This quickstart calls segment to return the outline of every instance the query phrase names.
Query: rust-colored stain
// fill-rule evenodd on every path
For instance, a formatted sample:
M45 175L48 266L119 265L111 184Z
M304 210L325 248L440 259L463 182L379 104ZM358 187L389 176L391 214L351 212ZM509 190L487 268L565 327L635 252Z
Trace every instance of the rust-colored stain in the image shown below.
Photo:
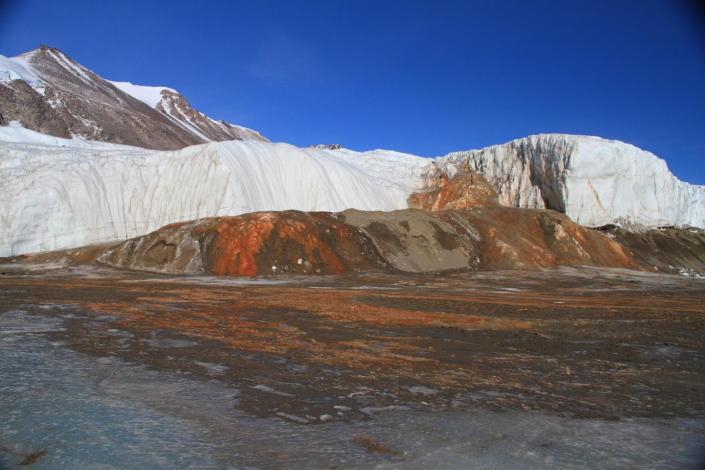
M439 389L467 390L469 383L476 387L535 386L536 376L531 370L551 370L551 380L560 380L565 387L585 379L574 361L560 367L549 361L564 360L563 352L584 347L571 341L601 338L606 352L632 341L629 336L638 329L650 345L661 324L683 342L682 348L701 349L702 338L695 333L683 339L682 331L701 327L705 314L705 305L694 285L657 293L641 290L617 279L602 285L620 288L591 290L576 282L568 287L538 280L542 273L515 274L524 280L521 292L502 288L514 285L514 275L504 277L512 281L476 289L476 275L460 274L441 277L406 278L381 274L350 282L348 275L331 278L324 284L314 281L301 285L212 285L173 278L150 278L134 276L109 278L4 278L0 302L51 306L62 305L79 309L85 317L115 318L102 326L131 332L135 338L150 338L164 334L192 337L215 355L237 357L260 353L251 366L282 361L310 365L314 375L317 368L343 370L357 381L375 380L404 381L426 384ZM97 329L78 339L86 349L120 354L123 346L117 347ZM605 376L602 347L592 349L597 360L590 363L599 379L614 384L613 376ZM617 373L647 374L648 361L623 372L622 356L617 356ZM378 290L386 286L395 290Z
M673 256L654 247L634 251L602 232L577 225L564 215L554 211L521 209L497 205L494 193L478 175L466 174L448 180L442 176L440 190L417 194L421 206L435 211L408 210L380 218L374 213L358 213L354 224L345 222L348 216L344 213L286 211L253 213L232 217L220 217L169 225L142 237L131 239L114 246L106 245L27 256L19 260L26 263L65 262L73 264L104 264L124 268L173 274L213 274L221 276L252 276L278 274L339 274L349 272L392 272L396 270L436 270L464 268L481 271L486 270L588 265L653 271L658 264L646 250L655 256L668 255L662 260L675 259L696 260L697 240L675 245ZM459 249L462 253L464 266L457 263ZM436 257L439 264L429 263L427 259ZM463 209L444 210L456 206Z
M530 322L488 318L467 314L419 311L375 305L357 300L360 292L331 289L313 289L307 290L283 288L261 290L253 289L235 299L208 289L191 288L187 289L164 289L162 297L137 295L134 302L92 302L84 305L97 313L121 316L123 326L146 330L173 330L216 341L241 350L267 352L287 355L297 351L309 354L311 359L320 363L343 365L353 368L365 368L371 365L408 368L430 360L417 355L414 347L405 342L408 337L372 337L331 342L319 341L309 337L306 332L281 320L261 319L268 310L282 308L314 314L335 328L345 324L364 327L422 327L434 326L467 329L525 329L530 327ZM172 308L173 303L190 303L188 311L177 311Z
M256 213L240 217L223 219L216 226L215 256L212 261L212 272L217 275L240 276L254 276L286 267L296 267L304 264L318 267L321 271L332 274L342 273L346 271L344 263L327 242L323 240L316 225L275 213ZM350 237L350 229L342 224L328 224L325 229L340 241ZM268 245L289 245L291 249L277 249L277 257L271 266L262 266L267 255L265 251Z
M239 219L235 222L234 218L220 223L217 225L216 255L212 265L213 273L219 275L254 276L258 274L257 257L265 241L269 238L274 227L273 218L267 214L257 214L246 220Z
M549 267L563 265L590 265L616 267L631 269L644 269L622 245L599 231L586 228L572 222L565 216L552 211L527 210L505 207L486 207L481 210L470 210L465 213L467 218L479 231L483 240L480 253L483 265L499 268L524 268Z
M462 172L449 179L445 173L440 175L433 188L427 191L418 192L411 195L408 200L409 207L435 211L453 209L463 209L498 204L498 195L483 176L474 172Z
M239 406L258 415L285 413L337 416L333 403L351 408L412 403L432 410L472 397L467 406L476 406L483 390L498 390L487 404L502 410L517 407L602 416L633 416L702 410L703 366L705 311L702 282L644 273L584 268L563 271L593 273L572 278L549 270L514 271L502 273L452 273L439 276L378 273L311 278L295 277L287 284L269 284L207 279L102 271L90 276L63 274L10 274L0 277L0 304L5 312L19 309L63 317L67 311L80 313L64 319L65 330L49 334L79 353L116 356L154 367L235 384L244 391ZM372 452L394 452L383 444L359 437L354 442ZM290 395L273 395L253 390L252 384L265 384ZM188 338L188 346L177 347L151 339ZM198 364L217 363L223 367L216 374ZM417 386L431 388L431 395L416 393ZM276 228L265 245L278 237ZM130 335L115 335L116 329Z
M603 310L607 319L616 311L651 311L658 314L666 309L673 313L696 310L705 313L702 303L613 294L601 297L533 292L523 292L519 295L509 295L505 292L476 292L471 295L406 291L385 293L342 288L328 288L324 289L274 286L249 286L242 288L215 288L206 286L161 284L156 295L150 285L123 285L120 289L125 300L115 299L76 301L80 306L101 315L111 315L118 318L121 327L146 333L161 330L172 331L218 342L238 350L270 353L285 356L304 354L308 361L363 370L373 368L411 377L422 369L435 376L438 382L452 382L459 370L472 365L453 365L454 372L434 358L421 354L415 343L424 338L424 330L428 328L442 328L461 331L484 330L522 331L540 328L543 322L492 315L492 310L499 308L510 308L519 310L553 308ZM350 338L327 339L324 331L351 331ZM445 302L454 302L455 314L428 305L441 305ZM84 285L75 282L64 286L67 291L86 288L93 281L85 281ZM297 315L313 315L309 321ZM384 331L396 331L395 335L386 335ZM573 323L570 315L563 321ZM315 324L315 334L308 329ZM418 303L418 308L408 307Z

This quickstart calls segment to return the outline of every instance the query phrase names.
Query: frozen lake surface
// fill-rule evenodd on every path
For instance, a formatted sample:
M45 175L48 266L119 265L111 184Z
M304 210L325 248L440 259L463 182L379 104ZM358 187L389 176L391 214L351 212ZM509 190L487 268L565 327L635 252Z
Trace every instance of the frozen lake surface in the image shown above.
M423 412L400 409L370 410L371 420L303 425L272 417L255 417L237 409L239 390L217 381L154 370L113 357L93 357L76 352L46 338L46 333L63 328L61 319L15 309L0 316L0 470L15 468L31 454L36 457L35 469L220 468L318 468L335 466L339 468L616 468L696 468L702 461L705 438L705 421L689 419L624 419L616 421L566 418L535 412L494 412L478 410Z

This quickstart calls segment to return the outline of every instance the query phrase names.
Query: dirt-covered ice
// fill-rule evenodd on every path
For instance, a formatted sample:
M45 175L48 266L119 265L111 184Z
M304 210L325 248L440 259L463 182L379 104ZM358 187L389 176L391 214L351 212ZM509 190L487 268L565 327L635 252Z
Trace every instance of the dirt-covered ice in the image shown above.
M9 273L0 282L0 470L29 462L38 468L695 468L702 463L705 439L703 316L703 282L670 276L634 275L621 271L574 271L439 276L334 277L285 284L213 285L192 280L146 277L116 272L45 276L33 272ZM366 289L370 285L394 289Z

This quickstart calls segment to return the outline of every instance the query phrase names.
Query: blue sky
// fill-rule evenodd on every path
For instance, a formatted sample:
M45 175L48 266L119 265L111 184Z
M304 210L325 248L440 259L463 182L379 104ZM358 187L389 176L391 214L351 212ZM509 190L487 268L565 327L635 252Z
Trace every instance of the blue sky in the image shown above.
M597 135L629 142L664 157L675 174L686 181L705 184L705 37L702 13L693 2L660 0L564 1L368 1L362 0L254 1L63 1L0 0L0 54L15 55L43 44L55 46L106 78L142 84L171 86L184 93L194 106L214 117L255 128L273 140L297 144L336 143L355 149L388 148L428 156L499 143L533 133L555 132Z

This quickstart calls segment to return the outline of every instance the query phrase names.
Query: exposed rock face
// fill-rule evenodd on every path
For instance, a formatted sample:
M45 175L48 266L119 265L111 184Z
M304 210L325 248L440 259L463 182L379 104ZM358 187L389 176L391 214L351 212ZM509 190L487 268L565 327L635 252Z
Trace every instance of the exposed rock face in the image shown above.
M651 227L688 225L705 228L705 186L690 185L679 180L670 173L665 162L652 154L625 143L593 137L552 134L532 136L478 150L452 153L436 160L427 169L428 179L438 179L440 174L453 175L458 171L474 171L483 175L498 194L502 205L527 208L546 208L565 213L574 221L583 225L595 227L621 222L641 224Z
M419 210L384 212L347 211L340 213L265 212L225 218L215 218L167 226L148 235L132 239L110 248L98 257L99 262L119 267L160 272L244 276L296 273L306 274L388 270L410 272L428 272L459 269L531 268L565 265L589 265L638 269L640 266L620 244L598 231L581 227L557 212L518 209L496 206L471 210L430 212Z
M124 144L156 149L176 149L205 142L238 139L266 140L259 134L248 129L214 121L191 108L183 97L174 91L164 92L164 98L156 109L130 95L76 62L57 49L43 46L38 49L11 59L0 56L0 110L6 122L19 121L24 127L54 136L68 138L76 136L92 140Z
M18 120L26 127L31 128L43 133L66 138L70 138L71 134L61 112L55 109L45 100L45 96L41 95L25 82L21 80L15 80L8 83L0 83L0 110L3 114L3 126L10 120ZM52 96L56 93L51 89L48 94Z
M315 145L310 145L310 148L321 149L335 150L339 150L343 147L342 146L341 144L313 144Z
M241 126L233 125L225 121L216 121L191 107L184 96L172 90L165 89L161 93L161 99L154 108L169 117L185 129L207 141L248 140L269 141L256 131Z

